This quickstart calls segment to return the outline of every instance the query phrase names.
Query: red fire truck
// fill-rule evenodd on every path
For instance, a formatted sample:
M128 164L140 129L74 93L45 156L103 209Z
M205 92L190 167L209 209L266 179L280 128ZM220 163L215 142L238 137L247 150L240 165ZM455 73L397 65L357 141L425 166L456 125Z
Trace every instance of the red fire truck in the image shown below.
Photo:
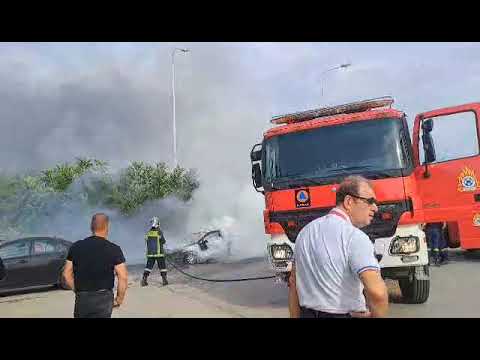
M412 142L405 113L392 107L393 97L384 97L331 107L327 107L279 116L270 120L276 126L265 132L262 143L254 145L251 152L253 186L265 197L264 222L267 238L267 251L271 265L279 277L284 279L294 251L295 240L300 230L309 222L326 214L335 204L335 192L342 179L349 175L359 174L371 180L380 203L378 212L370 225L362 229L374 243L375 254L381 266L383 278L398 279L404 300L410 303L423 303L428 299L430 286L428 254L423 225L432 222L447 222L448 245L453 248L480 249L480 188L476 176L480 164L478 142L479 134L480 102L430 111L417 115L414 122ZM471 127L469 132L474 139L471 148L467 153L446 151L433 135L437 127L450 129L446 136L451 138L464 127L466 118ZM441 149L444 154L439 158L437 149ZM445 132L438 139L445 140Z

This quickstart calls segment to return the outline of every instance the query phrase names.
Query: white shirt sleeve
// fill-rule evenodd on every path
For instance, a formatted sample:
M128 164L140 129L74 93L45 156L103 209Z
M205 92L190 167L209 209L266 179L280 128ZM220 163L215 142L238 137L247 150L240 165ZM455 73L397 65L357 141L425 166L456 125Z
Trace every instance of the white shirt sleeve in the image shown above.
M375 270L379 271L380 267L374 253L374 248L373 244L367 235L359 231L354 231L349 245L348 254L348 259L350 268L354 274L360 275L363 271L368 270Z

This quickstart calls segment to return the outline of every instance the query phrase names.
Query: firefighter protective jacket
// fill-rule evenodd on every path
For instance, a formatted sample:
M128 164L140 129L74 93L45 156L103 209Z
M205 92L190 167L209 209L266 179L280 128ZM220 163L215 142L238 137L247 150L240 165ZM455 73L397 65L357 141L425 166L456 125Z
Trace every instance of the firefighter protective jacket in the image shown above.
M145 235L146 247L146 257L164 257L164 250L163 246L166 241L162 232L160 229L152 229Z

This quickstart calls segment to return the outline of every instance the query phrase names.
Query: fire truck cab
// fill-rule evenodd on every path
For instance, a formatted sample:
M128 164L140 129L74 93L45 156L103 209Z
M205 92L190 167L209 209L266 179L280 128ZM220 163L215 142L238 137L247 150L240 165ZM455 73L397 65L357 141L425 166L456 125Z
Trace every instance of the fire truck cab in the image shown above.
M384 277L398 280L405 301L411 303L423 303L428 300L430 285L428 252L423 226L431 222L448 222L448 246L469 249L480 249L480 189L476 176L480 164L478 138L480 103L475 103L425 112L416 116L411 138L405 113L392 108L393 98L385 97L330 107L322 108L274 117L271 121L276 126L263 133L263 141L251 149L253 187L265 197L264 221L269 261L278 276L284 279L293 255L296 237L302 228L311 221L328 213L335 205L335 192L342 179L350 175L361 175L372 181L380 208L370 225L362 229L371 239ZM466 134L462 139L451 142L456 133Z

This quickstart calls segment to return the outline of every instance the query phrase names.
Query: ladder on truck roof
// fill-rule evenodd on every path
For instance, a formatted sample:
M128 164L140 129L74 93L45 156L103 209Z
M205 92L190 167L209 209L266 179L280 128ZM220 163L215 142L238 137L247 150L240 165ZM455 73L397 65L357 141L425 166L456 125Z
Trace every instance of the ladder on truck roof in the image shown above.
M331 107L327 107L310 110L294 113L277 116L273 117L270 121L274 124L286 124L300 122L328 116L351 113L361 112L376 108L391 106L395 100L390 96L383 97L365 100L357 102L349 103Z

